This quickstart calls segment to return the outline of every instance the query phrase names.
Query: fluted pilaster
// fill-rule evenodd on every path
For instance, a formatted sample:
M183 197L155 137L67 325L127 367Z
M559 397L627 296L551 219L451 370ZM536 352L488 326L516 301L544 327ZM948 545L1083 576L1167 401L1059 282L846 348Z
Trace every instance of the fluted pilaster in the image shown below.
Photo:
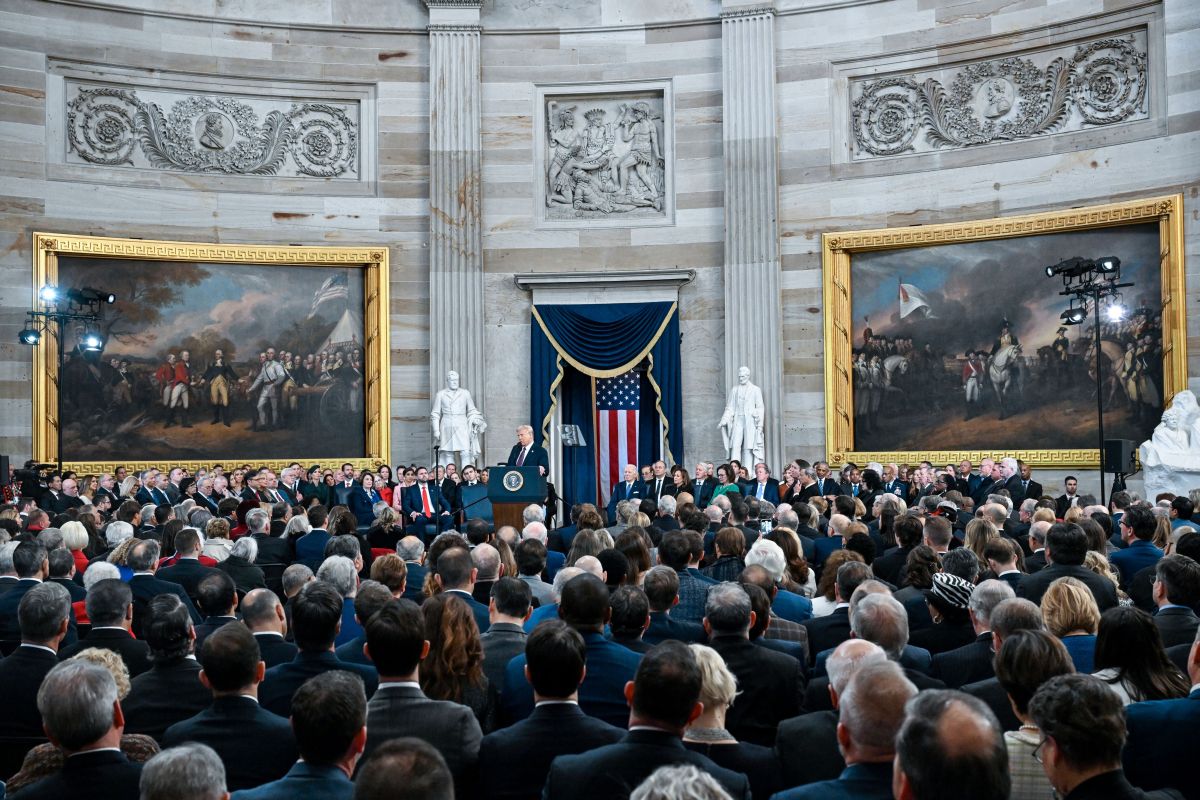
M447 371L454 369L483 411L486 395L483 359L483 280L481 234L481 87L479 3L461 0L429 0L430 78L430 362L431 392L442 385Z
M752 381L761 387L766 410L764 433L766 462L778 468L783 462L783 428L781 279L777 226L778 195L776 145L774 9L724 0L722 14L724 207L725 211L725 386L734 386L739 366L750 367Z

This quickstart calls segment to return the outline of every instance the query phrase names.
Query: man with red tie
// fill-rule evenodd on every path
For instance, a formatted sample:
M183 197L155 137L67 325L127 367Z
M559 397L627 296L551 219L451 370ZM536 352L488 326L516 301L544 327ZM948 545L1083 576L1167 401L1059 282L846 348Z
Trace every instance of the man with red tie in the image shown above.
M431 526L433 536L452 525L451 507L438 486L430 482L428 470L421 466L417 471L417 482L405 491L402 500L402 512L407 521L406 534L425 537Z

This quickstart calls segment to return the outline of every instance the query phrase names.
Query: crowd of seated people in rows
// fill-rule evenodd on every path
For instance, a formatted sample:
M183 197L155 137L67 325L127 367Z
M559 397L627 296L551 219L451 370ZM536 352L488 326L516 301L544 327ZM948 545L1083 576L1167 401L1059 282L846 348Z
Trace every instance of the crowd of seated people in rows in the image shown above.
M521 529L470 517L455 500L459 487L482 479L472 466L450 476L414 467L409 486L345 464L324 492L321 467L188 472L179 468L97 476L55 475L15 483L14 502L0 506L0 774L6 795L18 798L280 798L877 798L1200 798L1200 773L1188 762L1200 724L1200 527L1193 496L1142 498L1122 490L1102 506L1068 477L1059 496L1044 493L1025 464L1005 459L953 466L847 465L839 476L824 462L791 461L778 481L766 465L629 466L606 504L579 503L549 527L544 506L526 507Z

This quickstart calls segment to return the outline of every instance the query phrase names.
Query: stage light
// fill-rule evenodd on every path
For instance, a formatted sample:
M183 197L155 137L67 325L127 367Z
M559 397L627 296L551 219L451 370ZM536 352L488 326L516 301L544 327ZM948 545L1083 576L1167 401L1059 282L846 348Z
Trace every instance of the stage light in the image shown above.
M1095 260L1096 268L1100 273L1111 273L1118 270L1121 263L1119 259L1115 257L1105 257Z
M1078 277L1089 271L1094 267L1094 263L1090 260L1079 257L1075 257L1058 262L1060 263L1045 268L1046 276L1051 277L1058 275L1062 275L1066 277Z
M102 350L103 344L103 340L101 336L94 332L90 331L85 333L81 340L81 344L84 351L89 352L98 352Z
M27 328L20 331L18 335L19 342L26 345L37 345L40 341L41 334L38 330L31 328Z
M58 298L58 288L49 284L42 287L39 292L39 297L41 301L48 304L56 302Z
M1119 303L1115 303L1107 308L1105 314L1107 320L1111 322L1121 322L1125 317L1127 312L1124 306Z
M111 304L115 302L116 296L112 293L90 287L86 287L81 289L73 289L68 291L68 298L80 305L89 305L101 302Z
M1060 319L1067 325L1077 325L1083 322L1087 315L1085 309L1080 307L1070 307L1060 315Z

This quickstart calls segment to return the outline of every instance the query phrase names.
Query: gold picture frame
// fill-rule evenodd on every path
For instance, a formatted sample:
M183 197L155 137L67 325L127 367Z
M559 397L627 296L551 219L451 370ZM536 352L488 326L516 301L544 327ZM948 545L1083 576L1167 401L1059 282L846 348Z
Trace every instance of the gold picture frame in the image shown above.
M365 454L314 458L303 453L264 459L248 454L210 460L224 465L246 463L278 469L294 461L303 465L352 463L358 469L373 468L390 461L389 298L389 251L387 247L276 246L131 239L39 232L33 234L33 282L35 298L41 286L58 283L60 257L268 266L360 268L363 272L363 408L365 420ZM55 463L59 456L58 384L58 342L55 335L44 335L33 351L33 456L38 462ZM174 461L170 463L133 458L120 461L63 460L63 470L97 474L111 471L121 464L132 474L142 469L178 466L193 470L212 465L202 461Z
M1099 452L1095 449L1039 449L1035 446L1012 449L855 450L855 413L852 384L853 330L853 303L852 262L854 254L958 243L965 243L1158 222L1161 286L1163 379L1162 392L1164 403L1187 386L1183 194L1176 194L1067 210L965 222L857 231L830 232L823 235L824 384L827 460L833 464L877 462L914 464L927 460L936 465L956 464L966 458L977 464L981 458L1018 457L1033 467L1070 469L1099 467Z

